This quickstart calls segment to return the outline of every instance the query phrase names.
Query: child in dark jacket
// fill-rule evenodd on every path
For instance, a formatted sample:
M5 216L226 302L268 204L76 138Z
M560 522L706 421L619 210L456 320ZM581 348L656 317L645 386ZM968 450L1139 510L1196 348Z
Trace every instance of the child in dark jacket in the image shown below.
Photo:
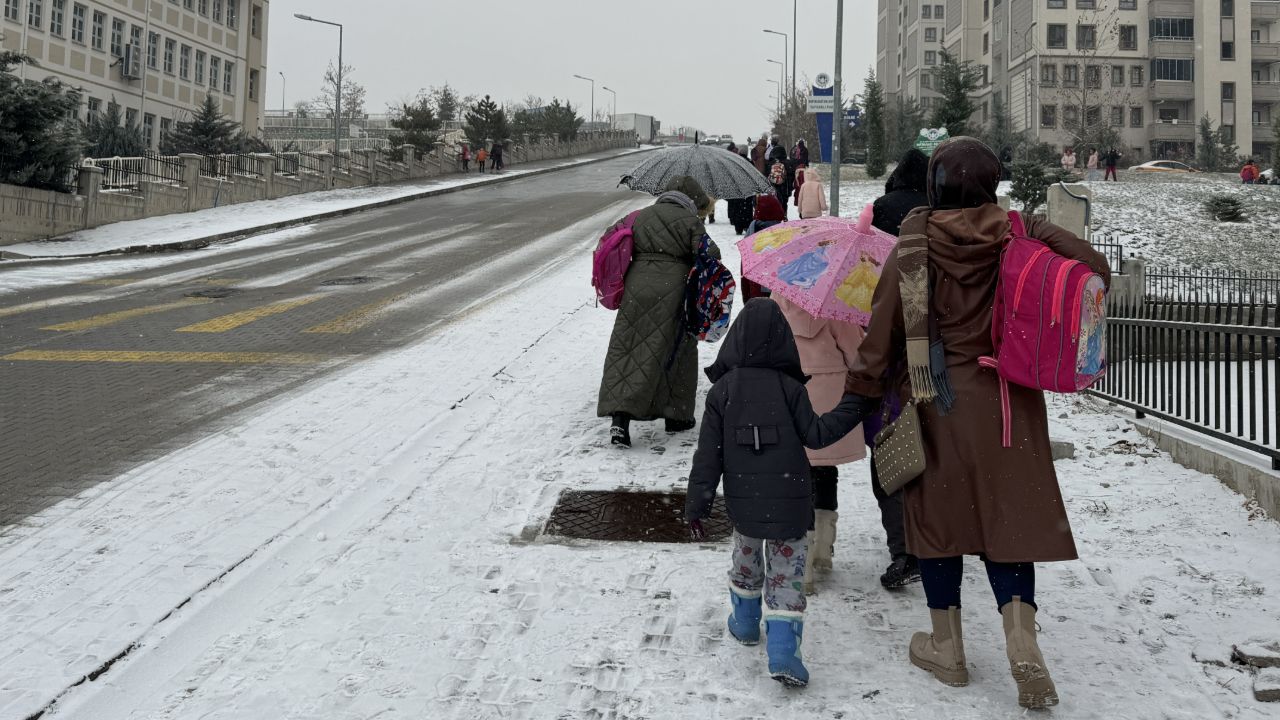
M695 540L705 537L701 522L708 516L722 476L727 512L734 527L733 560L729 575L732 611L728 621L729 632L743 645L759 643L763 588L769 674L788 686L805 686L809 678L800 653L806 599L802 585L807 549L806 534L813 524L812 482L805 447L816 449L831 445L855 428L878 402L847 394L834 410L818 417L810 404L795 338L779 306L769 298L750 299L728 333L716 360L705 372L712 381L688 484L685 515Z

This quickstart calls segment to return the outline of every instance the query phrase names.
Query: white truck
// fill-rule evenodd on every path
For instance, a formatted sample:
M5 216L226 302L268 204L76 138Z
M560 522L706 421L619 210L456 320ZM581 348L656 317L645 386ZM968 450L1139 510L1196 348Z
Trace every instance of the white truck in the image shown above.
M660 124L651 116L641 114L629 113L614 115L612 127L617 130L631 131L635 134L639 143L651 143L657 134Z

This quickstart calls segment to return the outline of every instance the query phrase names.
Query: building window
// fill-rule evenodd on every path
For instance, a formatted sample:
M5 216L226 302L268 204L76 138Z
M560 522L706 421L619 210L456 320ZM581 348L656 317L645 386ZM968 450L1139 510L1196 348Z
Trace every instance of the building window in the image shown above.
M1042 128L1056 128L1057 122L1056 105L1041 105L1040 112L1040 124Z
M1057 66L1054 64L1042 64L1040 70L1040 84L1043 86L1057 86Z
M1193 60L1187 59L1156 59L1152 60L1153 81L1166 80L1189 81L1194 79L1193 68Z
M263 11L262 6L254 5L251 10L251 35L256 38L261 38L262 15ZM923 7L927 10L928 6Z
M983 0L983 15L984 21L990 19L990 0Z
M94 11L92 16L91 37L91 45L93 49L102 51L105 46L105 40L106 14L98 11Z
M87 117L97 116L101 110L101 100L90 96L87 100Z
M50 24L49 27L51 34L59 37L63 36L64 30L65 0L51 0Z
M1220 126L1220 130L1225 140L1229 142L1235 142L1234 124L1224 124Z
M985 64L981 66L981 87L984 87L990 84L989 77L989 66Z
M1130 107L1130 126L1134 128L1143 128L1143 108L1139 106Z
M259 71L255 69L249 71L247 93L250 100L257 100L257 88L259 76Z
M1221 17L1234 17L1234 0L1221 0Z
M1047 0L1047 9L1064 9L1068 6L1066 0Z
M1086 108L1085 115L1085 127L1090 128L1094 128L1100 126L1102 123L1101 106L1090 106Z
M932 6L927 4L921 6L921 19L932 19Z
M147 53L147 66L151 69L157 69L158 63L159 41L160 37L158 33L152 32L148 34Z
M1079 87L1079 66L1075 64L1065 64L1063 67L1063 87Z
M28 0L28 25L33 28L40 29L43 23L43 4L42 0Z
M934 5L934 19L944 19L944 5Z
M924 64L928 66L932 66L937 64L937 53L934 51L925 51Z
M925 28L925 42L937 42L937 32L936 28Z
M1076 49L1096 49L1096 25L1077 25L1077 30Z
M1114 127L1122 127L1124 124L1124 108L1121 106L1112 106L1110 113L1110 125Z
M223 0L212 0L212 20L216 23L221 23L223 15Z
M180 47L179 68L179 77L185 80L190 78L191 53L193 48L185 44Z
M1194 36L1194 20L1187 18L1154 18L1149 22L1150 34L1153 39L1165 39L1192 40Z
M227 27L233 30L238 30L239 10L239 0L227 0L226 9L226 23Z
M207 17L209 13L209 0L198 0L197 5L197 10L200 15Z
M1234 46L1234 42L1228 41L1223 41L1221 44L1221 60L1235 60Z
M151 113L145 113L143 121L143 131L145 143L148 148L153 147L154 143L155 123L155 115Z
M1138 50L1138 36L1137 32L1138 28L1136 25L1121 25L1119 28L1119 46L1121 50Z
M1076 9L1096 9L1096 4L1095 0L1076 0Z
M1140 65L1135 65L1130 67L1130 77L1132 86L1142 86L1144 83L1144 67Z
M224 62L223 67L223 92L228 95L234 95L234 63L230 62Z
M133 48L135 53L141 51L142 47L142 39L143 27L136 25L132 25L130 28L130 43Z
M1102 87L1102 67L1097 65L1088 65L1085 70L1085 84L1087 88L1097 89Z
M1120 10L1137 10L1137 0L1119 0L1119 4L1118 6Z
M1064 24L1049 24L1047 27L1047 47L1051 49L1065 49L1067 46L1067 26Z
M160 130L162 139L172 131L172 122L171 118L161 118L160 123Z
M205 73L206 55L205 51L197 50L195 54L195 69L194 82L198 85L203 85L205 82Z
M133 108L126 108L125 119L125 126L129 128L136 128L138 121L138 111Z
M78 3L73 5L73 14L71 30L71 37L72 41L83 45L85 41L85 29L87 10L86 6Z
M1260 30L1256 29L1252 29L1250 33L1250 37L1251 43L1257 44L1261 42L1261 35Z
M989 52L989 33L983 33L983 55L987 55Z
M920 79L920 84L922 88L928 89L932 89L932 74L930 73L926 72L921 74Z
M20 9L19 0L5 0L4 11L4 19L16 22L20 22Z
M124 57L124 36L126 25L124 19L113 18L112 22L110 46L112 55L119 58Z
M194 0L183 0L184 9L189 10L189 11L194 9Z
M1072 105L1065 105L1063 109L1063 127L1066 129L1076 129L1079 123L1079 110L1078 106Z
M1112 87L1123 87L1125 84L1125 75L1124 66L1111 66L1111 83Z
M1221 82L1221 100L1230 101L1235 99L1235 82Z
M174 64L177 42L171 38L166 38L164 45L164 63L163 68L164 72L171 75L174 74Z
M218 88L221 77L220 72L220 58L211 54L209 62L209 87L216 92Z

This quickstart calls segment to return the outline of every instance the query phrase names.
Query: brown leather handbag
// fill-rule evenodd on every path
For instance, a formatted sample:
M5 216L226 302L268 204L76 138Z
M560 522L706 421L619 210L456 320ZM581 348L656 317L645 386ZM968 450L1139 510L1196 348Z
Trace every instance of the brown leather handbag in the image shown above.
M923 474L926 464L920 422L916 403L910 397L905 404L900 415L891 423L885 426L875 437L873 455L879 483L883 492L888 495L892 495Z

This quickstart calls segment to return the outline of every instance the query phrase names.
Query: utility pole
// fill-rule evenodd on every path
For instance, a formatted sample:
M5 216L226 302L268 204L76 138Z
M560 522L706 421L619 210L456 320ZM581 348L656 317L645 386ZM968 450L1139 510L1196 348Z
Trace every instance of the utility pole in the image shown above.
M832 216L839 216L840 173L842 154L841 141L844 121L841 95L842 67L843 17L843 8L844 0L837 0L836 35L833 99L834 107L833 138L832 142L833 152L829 198L829 211Z
M793 94L796 92L796 55L798 47L798 30L797 21L798 13L797 8L798 0L793 0L793 30L791 40L791 48L792 52L791 65L791 90Z

